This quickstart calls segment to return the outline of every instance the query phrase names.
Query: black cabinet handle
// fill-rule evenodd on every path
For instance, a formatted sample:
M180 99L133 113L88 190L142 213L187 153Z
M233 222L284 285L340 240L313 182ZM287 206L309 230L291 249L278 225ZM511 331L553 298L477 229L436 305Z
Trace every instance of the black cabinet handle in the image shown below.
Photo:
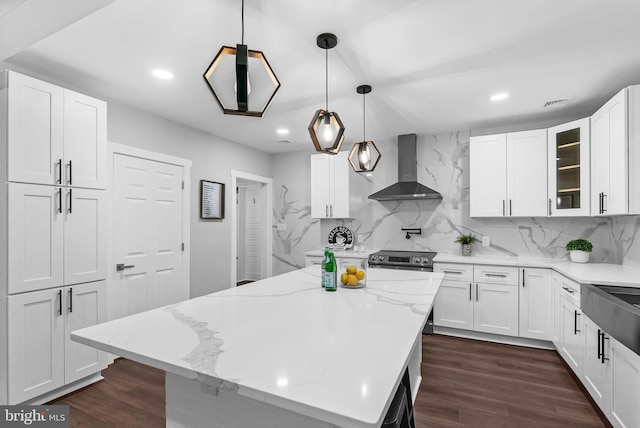
M72 185L72 162L70 159L68 164L69 168L69 173L68 184L71 185Z
M602 350L601 352L602 346L601 338L602 334L600 329L598 329L598 354L597 358L600 359L601 359L602 355Z
M524 289L525 286L525 269L522 269L522 276L523 274L522 281L522 285Z
M472 298L472 285L470 282L469 287L469 299L471 302Z
M579 333L580 331L578 328L578 316L580 315L577 310L574 310L574 335L577 335L578 331Z
M68 196L69 194L69 201L68 206L67 213L72 213L72 202L73 198L72 193L72 189L69 189Z
M512 216L512 201L510 198L509 203L509 216Z
M574 294L574 290L570 289L571 288L565 287L563 286L562 288L566 291L570 293L570 294Z
M62 291L61 288L58 292L59 305L58 314L61 315L62 315Z
M58 172L58 176L57 181L56 179L57 184L62 184L62 160L61 157L57 163Z
M62 188L59 188L58 191L58 207L57 212L61 214L62 212Z
M607 196L607 195L603 193L602 196L602 213L606 213L607 211L607 209L605 207L605 199Z
M505 209L505 201L503 198L502 202L502 206L503 216L507 215L506 214Z
M605 336L605 334L603 331L601 338L602 336L601 349L602 347L601 359L601 363L604 364L606 363L604 362L609 360L609 358L605 357L605 349L604 340L609 340L609 338Z
M479 299L478 289L478 285L476 282L476 301L480 300Z
M73 309L73 295L72 288L70 288L69 291L69 312L72 313Z
M548 215L551 216L552 212L552 200L553 199L549 198L548 211Z

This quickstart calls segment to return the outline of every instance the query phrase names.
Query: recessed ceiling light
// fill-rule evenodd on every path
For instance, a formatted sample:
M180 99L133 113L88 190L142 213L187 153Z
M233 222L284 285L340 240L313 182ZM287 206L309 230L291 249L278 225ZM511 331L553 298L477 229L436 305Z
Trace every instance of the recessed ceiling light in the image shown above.
M508 98L510 94L506 93L499 93L492 96L491 96L490 100L493 101L500 101Z
M154 69L152 72L153 75L159 79L168 80L173 78L173 73L167 70L159 69Z
M289 134L289 130L284 128L277 129L277 134L282 135L287 135Z

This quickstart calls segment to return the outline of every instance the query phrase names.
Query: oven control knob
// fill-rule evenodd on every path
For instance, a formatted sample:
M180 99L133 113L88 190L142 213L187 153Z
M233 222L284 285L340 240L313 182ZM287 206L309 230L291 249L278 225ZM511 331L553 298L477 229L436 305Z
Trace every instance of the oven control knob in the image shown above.
M427 257L422 257L422 263L425 264L429 264L430 262L429 258Z
M420 264L420 257L414 257L413 262L415 264Z
M377 256L373 255L370 256L372 257L370 257L372 261L376 261L377 260Z
M379 256L379 259L381 262L384 261L385 257L383 256Z

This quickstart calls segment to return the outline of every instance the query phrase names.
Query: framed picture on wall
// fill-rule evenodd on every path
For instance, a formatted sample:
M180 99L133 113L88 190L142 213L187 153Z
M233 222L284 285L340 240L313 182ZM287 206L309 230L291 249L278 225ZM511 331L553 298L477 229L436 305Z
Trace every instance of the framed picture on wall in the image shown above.
M214 181L201 180L201 196L201 203L200 218L205 219L224 219L224 202L225 198L224 193L224 183L212 182Z

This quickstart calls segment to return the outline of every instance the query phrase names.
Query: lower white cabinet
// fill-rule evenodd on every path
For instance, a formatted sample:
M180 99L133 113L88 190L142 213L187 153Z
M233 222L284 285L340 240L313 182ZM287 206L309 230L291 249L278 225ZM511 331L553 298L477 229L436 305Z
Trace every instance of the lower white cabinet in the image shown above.
M640 356L636 354L607 333L586 316L583 323L584 349L584 361L581 379L585 387L593 399L615 428L640 428L640 407L637 402L640 395Z
M521 272L519 300L519 317L520 321L519 326L519 336L529 338L543 340L552 340L553 331L553 283L551 270L538 268L522 268Z
M518 336L518 301L517 268L508 267L436 264L433 271L445 273L445 278L439 290L434 303L434 325L495 334Z
M69 332L106 321L106 310L105 299L106 285L104 280L96 282L7 296L8 310L7 326L8 330L7 345L8 355L8 404L17 404L31 399L100 371L106 367L106 353L71 341Z

